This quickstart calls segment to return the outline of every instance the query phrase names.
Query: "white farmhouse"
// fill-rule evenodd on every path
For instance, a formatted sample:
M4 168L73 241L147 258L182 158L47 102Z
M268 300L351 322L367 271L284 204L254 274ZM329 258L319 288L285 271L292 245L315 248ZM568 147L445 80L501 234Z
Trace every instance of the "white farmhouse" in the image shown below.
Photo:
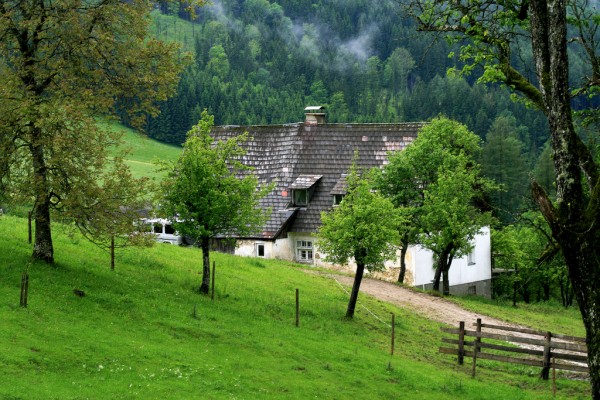
M402 150L415 139L423 123L330 124L325 122L325 110L321 107L306 107L306 122L280 125L254 126L219 126L213 128L212 134L215 139L222 140L248 132L251 138L244 146L248 152L242 161L253 168L261 183L275 182L275 188L261 201L261 206L272 210L271 217L260 232L250 237L237 238L237 246L231 249L236 255L283 259L312 265L351 269L354 265L336 266L325 263L314 236L321 222L321 212L330 210L342 199L345 188L345 175L351 165L354 153L359 152L358 166L369 168L386 165L389 152ZM454 260L449 275L451 294L470 293L491 297L491 254L489 229L483 229L475 239L473 252L467 257ZM431 287L434 273L432 253L418 246L414 246L409 249L406 259L407 263L406 284L426 289ZM373 275L393 281L397 279L400 262L390 262L386 271Z

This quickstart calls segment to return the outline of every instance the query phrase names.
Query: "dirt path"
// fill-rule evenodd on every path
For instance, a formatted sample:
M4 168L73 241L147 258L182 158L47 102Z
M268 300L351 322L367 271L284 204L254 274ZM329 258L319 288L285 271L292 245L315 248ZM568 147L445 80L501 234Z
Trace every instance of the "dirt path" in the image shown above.
M368 294L380 300L385 301L406 308L408 308L429 319L448 324L457 328L460 321L465 321L466 325L471 329L470 325L475 322L480 317L484 323L505 326L514 327L518 325L508 323L482 314L466 310L455 304L445 299L418 292L384 281L367 278L363 278L360 289L360 292ZM332 275L325 275L349 289L353 285L354 277L342 275Z

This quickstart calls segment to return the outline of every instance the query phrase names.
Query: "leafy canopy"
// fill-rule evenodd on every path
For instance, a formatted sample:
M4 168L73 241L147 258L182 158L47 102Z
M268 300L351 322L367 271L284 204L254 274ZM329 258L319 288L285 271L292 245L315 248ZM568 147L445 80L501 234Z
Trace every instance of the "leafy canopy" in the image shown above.
M421 129L417 138L406 149L390 156L390 161L378 179L378 185L399 209L400 213L410 215L409 224L417 234L415 240L438 255L451 244L455 256L466 254L471 248L470 242L480 229L491 222L489 213L481 211L479 206L487 192L495 188L491 181L481 177L479 165L475 161L480 149L480 139L460 123L444 118L437 118Z
M371 182L367 178L362 178L354 164L347 179L348 190L340 204L331 211L321 215L322 225L318 234L318 246L326 255L324 260L339 264L346 264L350 258L354 258L357 264L361 264L372 270L382 269L384 261L395 259L397 246L400 240L398 229L403 222L390 200L377 192L373 191Z
M271 186L259 187L258 180L249 167L244 165L240 160L246 152L241 146L248 138L248 133L222 141L216 141L209 135L215 119L204 110L198 124L190 130L181 155L175 163L162 163L162 168L168 172L167 178L161 184L162 197L161 212L167 216L176 218L173 224L178 232L196 239L203 238L211 238L219 235L228 237L245 235L253 233L264 223L270 212L259 207L259 201L271 190Z

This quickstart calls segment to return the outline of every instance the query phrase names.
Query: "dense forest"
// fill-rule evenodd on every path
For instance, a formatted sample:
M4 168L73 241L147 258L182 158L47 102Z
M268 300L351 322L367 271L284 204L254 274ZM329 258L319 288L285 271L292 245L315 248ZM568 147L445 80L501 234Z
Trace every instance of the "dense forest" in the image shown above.
M216 125L280 124L302 121L304 106L321 105L327 107L327 122L398 122L423 121L442 115L458 120L483 139L481 163L484 174L500 184L502 189L490 195L489 202L501 226L516 224L496 241L503 251L520 252L523 273L528 269L527 276L511 275L499 288L526 301L534 299L546 300L552 295L568 306L571 298L562 260L535 212L529 191L532 176L551 194L554 190L554 180L549 148L547 122L543 115L515 98L506 87L478 84L474 79L481 74L463 75L448 72L462 69L457 48L428 33L418 32L399 1L336 0L307 2L298 0L220 0L198 9L194 17L180 5L173 3L159 3L153 13L154 33L158 39L179 41L192 58L180 81L177 94L161 105L161 114L148 120L146 129L149 136L167 143L180 144L184 142L186 133L199 119L203 109L214 115ZM525 45L512 53L523 65L530 65L531 51ZM586 73L576 55L572 55L574 82ZM497 267L513 269L514 259L498 258ZM585 140L594 140L589 133L581 132ZM524 234L528 241L517 238Z
M153 137L166 142L181 144L187 131L205 108L214 115L216 124L273 124L302 121L302 109L308 105L323 105L328 108L328 122L378 122L421 121L442 114L463 122L483 138L497 117L514 115L518 126L528 132L521 138L529 151L537 154L547 138L547 128L540 114L510 100L510 94L504 89L479 85L462 77L449 76L446 70L460 66L457 58L447 57L451 50L445 42L425 33L417 32L411 19L404 17L399 3L395 1L370 2L365 0L321 1L310 4L301 1L223 0L199 9L191 30L184 25L184 20L190 20L189 13L166 4L160 7L160 13L177 16L183 20L156 19L156 35L160 38L170 37L187 28L187 34L181 39L194 54L194 61L182 77L177 95L161 106L162 114L149 122L148 132Z

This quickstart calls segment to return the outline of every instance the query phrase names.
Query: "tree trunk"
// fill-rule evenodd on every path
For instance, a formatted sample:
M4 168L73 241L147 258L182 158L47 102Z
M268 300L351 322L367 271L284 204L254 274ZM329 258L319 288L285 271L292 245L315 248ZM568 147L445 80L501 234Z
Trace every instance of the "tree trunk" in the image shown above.
M357 301L358 296L360 287L364 272L365 265L361 263L357 262L357 268L354 281L350 298L348 305L346 316L348 318L353 318Z
M592 399L600 400L600 292L598 288L600 284L600 267L598 263L600 259L600 239L596 230L595 239L587 234L579 235L574 241L572 237L570 243L564 243L562 248L569 270L573 288L580 310L586 331L586 342L588 349L588 362L592 387ZM565 232L569 237L574 234Z
M531 19L532 48L540 87L550 128L557 192L556 208L541 187L534 183L533 188L534 198L552 229L552 234L561 248L568 269L571 282L580 310L586 331L586 341L588 348L588 361L593 400L600 400L600 289L600 231L598 227L598 215L600 211L600 185L599 170L589 150L577 135L573 124L568 83L567 28L566 2L562 0L531 0L529 4ZM583 181L589 186L589 196L583 189Z
M202 282L199 288L199 292L202 294L208 294L210 285L210 260L209 256L210 248L210 237L201 237L201 246L203 258L203 267Z
M449 278L448 276L449 268L447 267L443 270L442 274L443 280L443 294L444 296L448 296L450 294L449 291Z
M30 146L32 156L34 175L34 180L33 184L35 192L35 202L34 211L35 229L34 244L32 258L38 260L48 263L53 263L53 247L51 231L50 206L50 191L47 176L48 172L45 163L43 147L39 144ZM34 138L39 138L42 134L34 134Z
M436 271L434 276L433 289L436 292L440 292L439 288L440 286L440 280L443 274L447 275L447 271L449 270L450 264L452 260L452 255L454 246L453 243L449 243L442 251L437 258L436 267ZM444 293L446 290L445 285L447 284L444 281ZM448 283L448 294L449 292L449 281ZM447 281L447 276L445 278Z
M406 269L406 262L405 258L407 253L408 247L409 242L407 233L402 237L401 243L400 266L400 270L398 279L398 283L399 283L403 284L405 279Z
M439 259L436 263L436 268L434 276L433 285L433 291L440 293L439 292L440 283L443 267L441 266L441 262Z

